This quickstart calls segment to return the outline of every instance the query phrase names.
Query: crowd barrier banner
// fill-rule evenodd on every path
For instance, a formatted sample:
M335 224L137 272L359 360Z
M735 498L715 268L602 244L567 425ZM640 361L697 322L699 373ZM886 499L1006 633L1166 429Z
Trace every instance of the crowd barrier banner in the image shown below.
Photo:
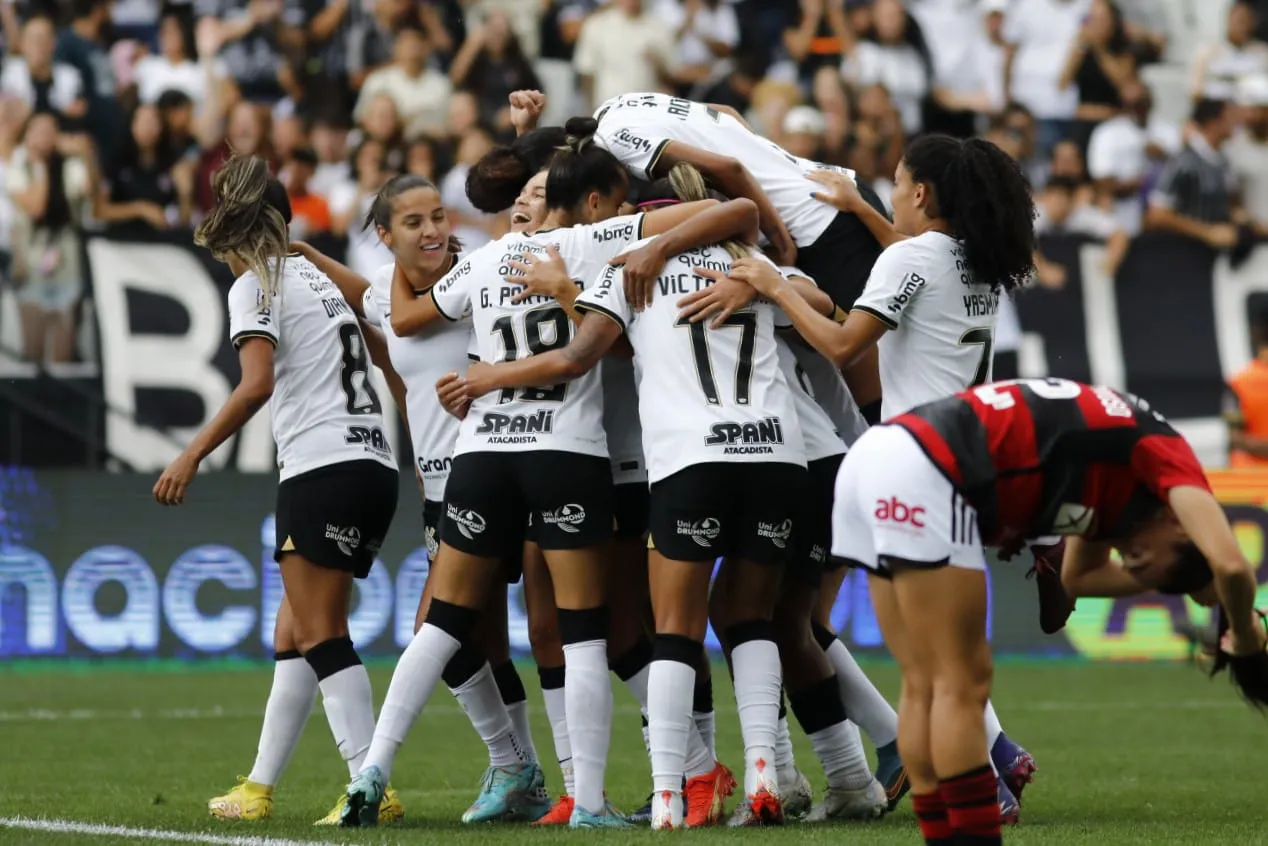
M268 657L272 652L272 625L282 591L279 573L272 559L274 481L269 475L222 472L199 475L183 508L161 508L152 500L153 475L0 468L0 658L132 656L195 660L213 656ZM1126 600L1082 600L1064 633L1049 638L1038 630L1036 588L1025 576L1031 562L1021 558L991 567L989 636L997 653L1030 656L1084 656L1094 659L1175 659L1186 655L1186 643L1171 632L1174 620L1208 621L1208 612L1185 599L1151 596ZM411 480L405 480L393 529L369 578L359 583L351 628L356 645L368 656L392 656L408 643L428 564L421 538L420 497ZM1216 493L1227 508L1245 552L1266 581L1265 540L1268 535L1268 472L1212 472ZM863 574L852 571L835 605L833 623L851 649L884 654ZM527 625L518 584L508 593L511 644L518 653L528 652Z

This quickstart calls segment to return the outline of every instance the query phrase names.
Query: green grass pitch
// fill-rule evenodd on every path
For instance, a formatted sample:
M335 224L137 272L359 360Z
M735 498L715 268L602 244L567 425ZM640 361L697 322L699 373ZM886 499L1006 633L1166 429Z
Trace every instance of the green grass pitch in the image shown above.
M0 783L0 844L143 843L134 829L158 829L219 836L276 838L323 843L643 843L654 835L644 830L586 833L515 825L464 827L456 820L475 794L484 763L483 747L447 691L438 691L397 760L393 781L407 809L405 824L371 831L316 829L310 824L330 808L347 778L318 706L276 795L275 817L261 824L220 824L208 817L204 803L249 770L271 675L266 667L162 672L139 669L0 671ZM1004 663L996 668L996 702L1007 731L1035 754L1041 772L1026 794L1021 826L1006 831L1005 841L1017 844L1268 844L1261 765L1268 748L1268 726L1222 681L1210 682L1194 667L1172 664ZM876 824L798 825L763 831L710 830L670 834L701 843L918 844L920 840L908 802ZM635 705L620 685L608 775L609 796L624 811L641 804L650 782ZM715 673L720 754L739 773L743 754L732 696L721 671ZM2 825L18 817L120 826L127 830L101 835L16 829ZM551 743L531 664L521 666L535 720L535 742L544 759L552 762ZM822 778L808 745L795 728L799 766L821 787ZM868 665L885 694L895 696L898 676L892 665ZM386 690L391 666L376 665L371 672L378 697ZM549 762L545 768L552 790L558 789L558 770Z

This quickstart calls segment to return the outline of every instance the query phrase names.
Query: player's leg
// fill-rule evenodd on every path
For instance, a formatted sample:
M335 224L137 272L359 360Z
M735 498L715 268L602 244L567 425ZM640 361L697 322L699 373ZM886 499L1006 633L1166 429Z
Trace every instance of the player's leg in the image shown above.
M279 607L274 629L274 672L257 749L257 756L248 776L225 795L210 799L208 806L212 817L227 820L258 820L270 817L273 805L272 794L298 742L318 694L317 677L296 647L293 629L293 614L284 595Z
M446 513L441 529L441 545L429 571L430 598L424 621L398 661L374 731L374 736L362 770L348 787L348 802L340 824L351 827L374 825L396 753L453 658L464 644L470 643L479 614L499 576L505 537L515 534L525 521L525 507L499 453L470 453L456 457L446 491Z
M847 714L871 741L877 753L876 778L885 789L891 811L910 788L897 746L897 713L864 672L830 624L832 611L849 568L839 561L830 557L826 565L812 629L819 645L824 651L835 673Z
M532 510L536 540L541 547L553 582L565 663L565 697L569 739L573 760L575 795L570 827L615 827L629 825L606 801L604 782L610 738L613 701L607 654L609 620L606 602L606 585L613 526L611 471L607 459L565 452L539 452L517 456L517 475Z
M554 599L554 586L539 547L533 542L526 542L523 551L524 598L531 650L536 664L548 721L550 725L554 747L561 774L564 791L547 814L536 822L540 825L565 825L569 823L574 805L575 786L571 747L568 734L564 688L565 676L563 647L559 632L558 614Z

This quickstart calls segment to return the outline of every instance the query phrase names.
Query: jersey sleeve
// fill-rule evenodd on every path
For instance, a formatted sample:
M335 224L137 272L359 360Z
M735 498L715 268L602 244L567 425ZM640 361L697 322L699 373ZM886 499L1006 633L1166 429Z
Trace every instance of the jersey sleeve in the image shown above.
M276 347L279 339L274 299L267 296L255 274L248 273L239 278L230 289L228 299L229 332L232 345L236 349L247 339L255 337L266 339Z
M469 314L471 305L471 291L474 277L472 263L474 255L462 261L431 288L431 295L434 303L441 316L450 321L458 321Z
M1166 502L1171 489L1184 486L1191 486L1210 491L1210 484L1191 446L1180 434L1174 432L1169 434L1149 434L1140 439L1133 449L1131 460L1133 475L1161 501Z
M632 173L649 180L653 179L653 173L663 151L672 139L650 127L642 126L632 127L616 122L620 112L608 114L596 130L596 136L602 146L614 155Z
M627 251L631 246L644 239L643 231L646 214L640 213L634 215L620 216L595 224L584 226L585 239L583 248L588 259L606 262Z
M864 290L854 304L852 309L865 312L879 320L890 329L897 329L905 311L918 296L926 284L926 277L919 271L917 259L919 254L907 247L902 241L884 251L874 264Z
M623 270L619 267L607 266L601 272L594 284L587 287L577 298L574 306L580 311L602 314L617 323L623 330L627 329L633 313L624 295L623 280Z

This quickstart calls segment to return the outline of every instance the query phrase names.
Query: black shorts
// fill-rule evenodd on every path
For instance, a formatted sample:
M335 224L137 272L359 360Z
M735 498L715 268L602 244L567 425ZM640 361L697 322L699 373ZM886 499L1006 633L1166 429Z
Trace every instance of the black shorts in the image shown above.
M538 451L518 453L477 452L455 457L446 489L445 515L439 536L444 543L462 552L483 557L499 557L506 554L508 538L516 538L521 544L530 518L529 536L544 550L579 549L599 545L613 536L613 513L611 468L607 458L560 451Z
M646 482L615 485L613 491L613 507L615 519L615 538L622 540L641 539L646 536L648 529L650 493Z
M788 496L784 492L802 490L806 483L806 469L789 463L763 462L709 462L688 467L650 486L649 545L668 559L683 561L709 561L721 556L739 557L760 564L781 565L791 560L794 549L793 535L800 499Z
M798 247L797 267L812 278L821 289L827 292L837 306L848 312L863 291L873 266L883 249L880 244L856 215L842 212L837 215L824 232L812 245ZM888 216L883 204L869 184L859 181L858 187L861 194L873 208Z
M836 477L844 457L843 453L809 462L807 469L807 482L801 502L794 538L796 552L790 563L787 576L815 588L819 587L823 572L831 568L829 554L831 548L832 512Z
M445 511L445 504L425 499L423 507L424 533L429 562L434 561L439 548L441 527ZM505 581L509 584L517 583L522 576L523 564L523 546L528 534L528 526L526 525L518 536L509 536L505 539L506 543L502 569Z
M350 572L358 579L367 577L392 522L399 494L399 476L397 471L372 460L355 460L321 467L280 482L276 502L274 559L279 562L284 554L293 552L320 566Z

